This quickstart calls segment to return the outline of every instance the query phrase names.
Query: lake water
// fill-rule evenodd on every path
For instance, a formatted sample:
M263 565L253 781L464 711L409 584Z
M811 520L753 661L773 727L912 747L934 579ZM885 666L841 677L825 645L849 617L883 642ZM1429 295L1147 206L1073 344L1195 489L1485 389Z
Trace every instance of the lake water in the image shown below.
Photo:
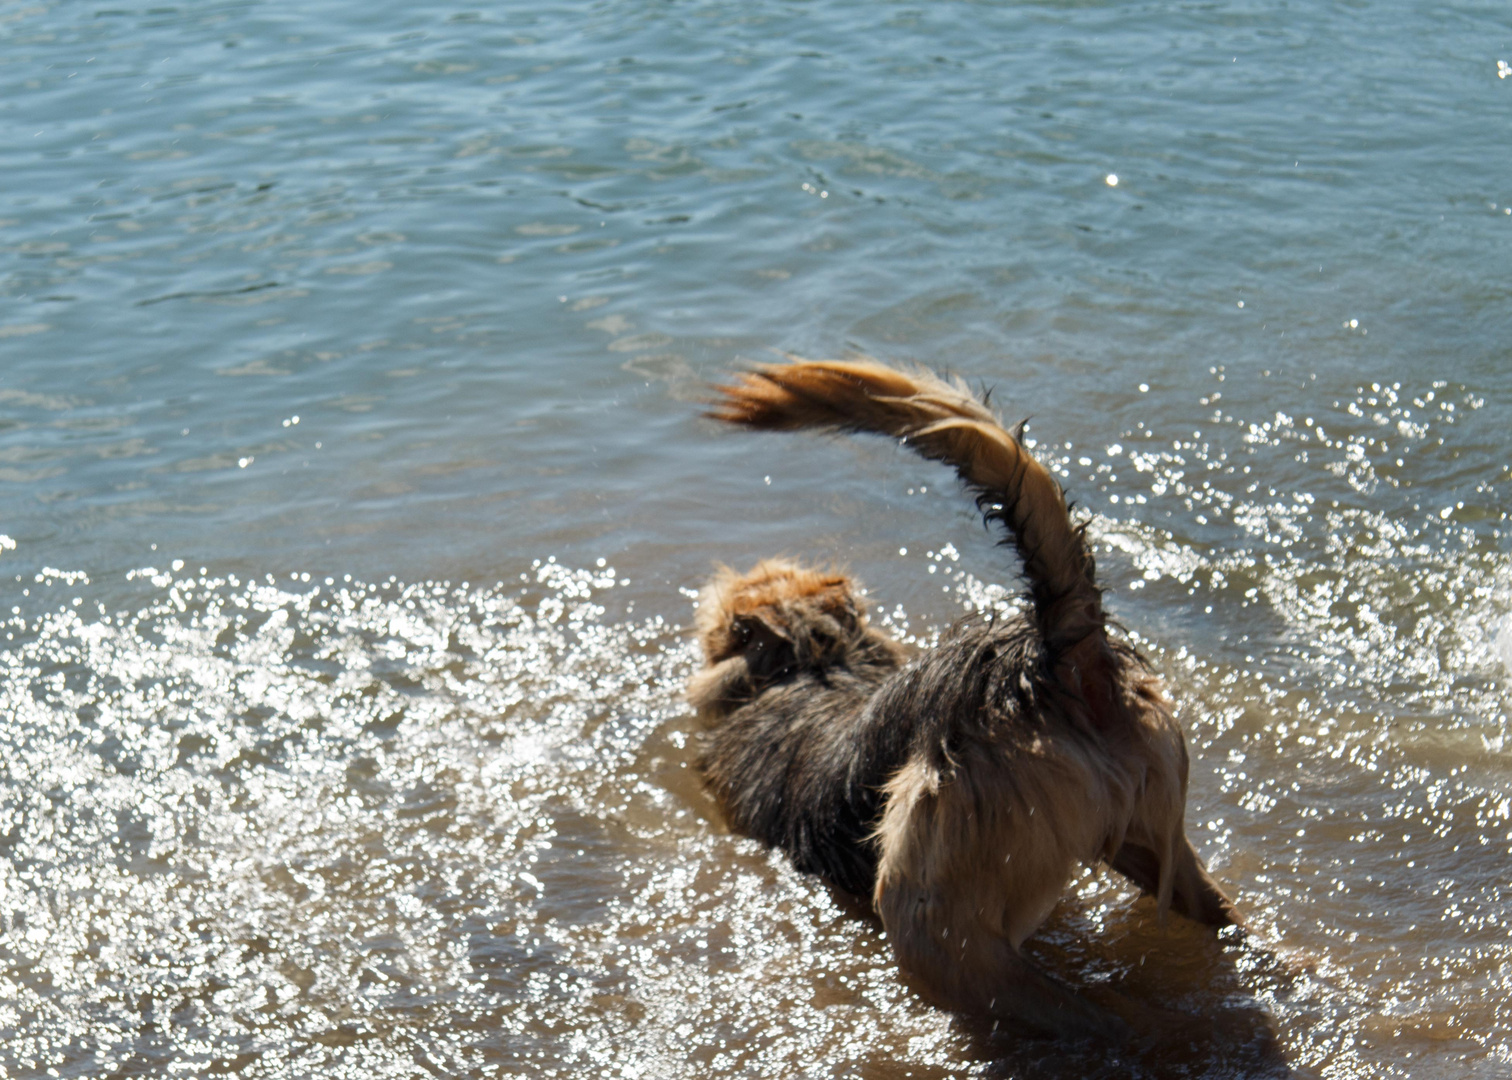
M0 1069L8 1076L946 1077L1241 1076L1492 1078L1512 1071L1512 474L1512 76L1512 14L1495 3L618 3L466 5L247 1L148 6L38 1L0 5L0 659ZM876 928L813 880L723 829L692 773L697 744L679 690L694 664L690 594L714 566L781 552L846 564L863 580L884 623L922 642L1015 582L951 478L882 441L741 435L697 418L705 383L775 351L927 361L992 387L1089 517L1112 610L1171 683L1193 750L1189 829L1256 929L1253 945L1217 944L1096 872L1082 879L1031 947L1043 966L1192 1017L1187 1035L1121 1048L1065 1047L983 1031L928 1008L901 986Z

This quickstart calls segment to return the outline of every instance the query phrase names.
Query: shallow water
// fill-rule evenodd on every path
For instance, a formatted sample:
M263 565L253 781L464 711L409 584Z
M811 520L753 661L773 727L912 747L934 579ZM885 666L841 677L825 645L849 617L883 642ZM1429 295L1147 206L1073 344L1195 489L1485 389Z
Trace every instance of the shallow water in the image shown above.
M1489 3L1423 13L1406 5L589 4L523 7L229 3L127 9L44 2L0 8L0 596L6 617L0 704L0 1066L8 1075L497 1076L1503 1076L1512 1065L1511 561L1508 539L1512 153L1502 135L1512 88L1512 19ZM1134 1049L1068 1048L976 1029L926 1007L899 984L877 929L821 885L722 828L692 774L693 726L678 696L693 663L690 595L713 565L782 552L849 564L895 631L925 643L968 607L1006 602L1013 574L947 476L881 442L741 436L696 419L702 383L777 350L928 360L991 386L1089 516L1111 609L1170 681L1193 747L1190 831L1257 928L1253 944L1212 943L1099 873L1083 878L1032 947L1054 973L1191 1017L1177 1034Z

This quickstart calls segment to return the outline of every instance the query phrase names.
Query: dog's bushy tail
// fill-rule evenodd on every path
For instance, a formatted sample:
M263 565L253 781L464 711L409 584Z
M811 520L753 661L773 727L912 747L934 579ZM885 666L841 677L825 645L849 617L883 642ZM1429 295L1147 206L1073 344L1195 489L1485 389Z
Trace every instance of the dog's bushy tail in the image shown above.
M1052 646L1066 647L1104 629L1104 616L1092 558L1081 529L1072 523L1063 492L1051 474L960 380L948 381L926 370L902 371L873 360L811 361L794 358L789 364L762 364L718 388L720 396L708 415L726 422L765 430L825 429L895 436L921 456L952 466L976 496L987 522L1000 521L1019 554L1042 634Z

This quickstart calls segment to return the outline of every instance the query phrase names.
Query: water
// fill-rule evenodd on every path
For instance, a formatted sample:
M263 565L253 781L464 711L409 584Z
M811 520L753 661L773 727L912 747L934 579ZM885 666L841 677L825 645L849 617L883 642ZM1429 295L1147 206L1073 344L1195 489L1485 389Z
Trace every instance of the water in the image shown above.
M887 4L343 5L317 2L128 7L41 3L0 10L0 568L6 616L0 735L0 1062L7 1075L492 1076L1502 1076L1512 1065L1509 453L1512 152L1505 139L1512 23L1501 5ZM896 632L926 641L970 605L999 601L1012 576L946 475L880 442L741 436L696 419L703 382L778 350L927 360L991 385L1089 515L1112 608L1171 682L1193 747L1190 828L1256 928L1259 946L1216 945L1154 914L1110 876L1084 877L1032 948L1062 979L1103 983L1193 1018L1184 1036L1126 1050L1065 1048L985 1033L927 1008L899 985L875 927L771 854L724 832L692 773L692 726L678 693L693 665L689 595L714 565L784 552L846 563Z

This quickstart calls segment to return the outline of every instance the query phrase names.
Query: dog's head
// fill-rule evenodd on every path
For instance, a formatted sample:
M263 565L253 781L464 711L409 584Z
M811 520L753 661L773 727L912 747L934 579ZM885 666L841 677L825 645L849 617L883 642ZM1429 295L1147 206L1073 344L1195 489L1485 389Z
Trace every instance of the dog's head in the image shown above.
M841 661L866 630L864 607L847 576L830 571L807 568L788 560L769 558L744 575L722 567L700 594L695 625L706 665L690 686L689 696L700 709L733 699L749 699L770 683L800 671L816 671Z

